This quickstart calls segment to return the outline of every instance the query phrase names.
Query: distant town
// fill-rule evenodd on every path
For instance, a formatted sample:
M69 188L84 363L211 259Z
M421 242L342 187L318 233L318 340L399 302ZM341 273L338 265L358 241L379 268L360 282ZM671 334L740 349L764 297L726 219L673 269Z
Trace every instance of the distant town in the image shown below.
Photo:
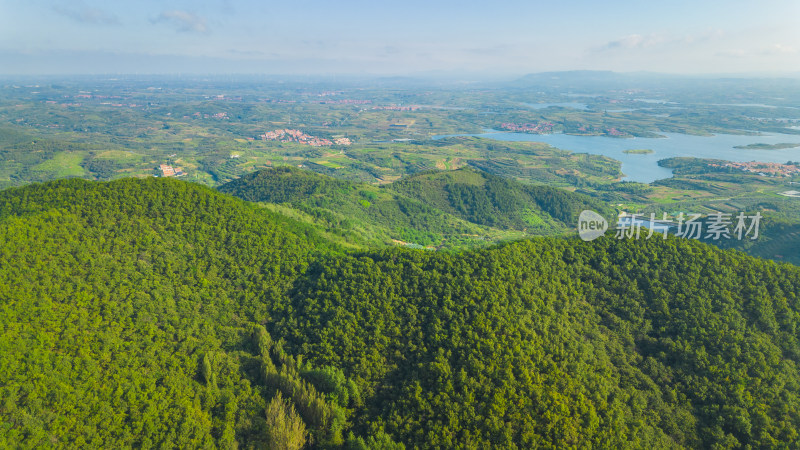
M508 122L500 124L500 129L515 132L534 134L551 134L555 132L555 123L548 121L538 121L530 123L518 123ZM629 136L629 133L621 131L615 127L605 128L583 125L566 134L587 135L604 135L614 137L622 137Z
M333 140L318 137L306 134L300 130L292 129L279 129L277 130L267 132L258 136L262 140L268 140L284 142L296 142L318 147L320 146L343 145L351 145L351 139L344 137L334 138Z
M522 132L536 134L548 134L553 133L554 124L551 122L536 122L532 123L525 123L521 124L513 123L501 123L501 129L517 132Z
M723 164L713 163L709 164L710 167L721 168L730 168L756 174L763 176L780 177L790 177L796 175L800 175L800 166L793 164L786 164L752 161L754 162L732 162Z
M372 108L372 110L393 111L416 111L422 108L421 106L415 105L404 106L394 105L390 105L388 106L377 106Z

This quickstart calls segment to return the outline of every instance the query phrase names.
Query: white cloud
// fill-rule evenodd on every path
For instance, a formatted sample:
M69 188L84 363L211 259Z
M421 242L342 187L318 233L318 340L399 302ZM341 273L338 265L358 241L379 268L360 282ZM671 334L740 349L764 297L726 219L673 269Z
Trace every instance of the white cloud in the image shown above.
M169 11L163 11L157 18L152 20L153 23L168 23L172 25L180 32L191 32L195 33L206 34L210 32L205 19L190 11L178 10L171 10Z
M632 34L606 43L602 48L607 50L624 49L642 49L655 46L664 42L664 38L654 35L645 36L640 34Z

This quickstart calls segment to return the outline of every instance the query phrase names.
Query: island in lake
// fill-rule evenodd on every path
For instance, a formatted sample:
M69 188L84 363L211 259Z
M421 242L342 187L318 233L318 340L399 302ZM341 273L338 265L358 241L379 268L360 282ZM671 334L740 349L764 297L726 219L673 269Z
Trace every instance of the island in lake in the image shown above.
M743 145L733 146L737 149L758 150L776 150L787 149L791 148L800 147L800 143L780 143L774 144L759 143L755 144Z
M623 150L623 153L628 154L651 154L655 152L651 149L629 149L627 150Z

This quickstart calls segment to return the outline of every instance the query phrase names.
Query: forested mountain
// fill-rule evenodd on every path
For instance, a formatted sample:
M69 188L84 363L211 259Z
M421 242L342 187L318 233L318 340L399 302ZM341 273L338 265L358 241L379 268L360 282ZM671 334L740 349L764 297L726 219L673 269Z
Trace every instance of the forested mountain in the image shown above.
M447 448L462 445L530 448L575 446L609 448L741 447L766 448L800 445L800 418L797 326L800 319L800 271L691 241L618 241L606 238L594 243L541 239L457 255L389 251L322 260L313 265L289 295L292 315L281 315L274 330L312 360L341 367L364 387L368 414L357 419L372 427L382 426L403 442Z
M251 202L290 203L308 199L313 201L334 200L330 197L337 197L337 194L344 196L357 189L358 184L349 181L337 179L308 170L303 170L290 166L282 166L250 173L219 187L219 191L231 194Z
M261 324L269 322L268 310L306 267L313 252L324 250L326 244L280 217L197 185L171 180L124 180L104 184L71 180L6 190L0 194L0 389L0 447L116 448L129 447L232 447L237 440L252 447L265 446L269 437L265 410L275 391L258 387L275 370L266 351L270 348ZM277 346L273 349L282 360L287 358Z
M571 228L575 226L580 212L585 209L590 209L600 212L608 212L608 208L590 197L543 185L529 185L466 167L458 170L427 172L413 175L400 180L390 185L390 189L420 200L473 223L502 228L539 230L548 228L559 229Z
M488 237L494 239L501 235L501 231L472 223L443 212L412 198L370 185L341 180L313 172L292 167L280 167L251 173L219 187L219 190L249 201L283 204L303 213L298 218L307 220L348 243L364 246L390 243L393 239L417 244L456 247L462 244L481 245L481 241ZM278 209L288 214L297 212L284 209Z
M779 217L767 216L762 221L759 232L759 237L755 240L730 240L710 241L709 243L725 248L733 248L744 251L751 255L763 258L800 265L800 225Z
M321 237L320 231L271 211L198 185L167 179L127 179L106 183L68 180L0 191L0 447L113 448L137 447L224 448L720 448L795 448L800 446L800 270L688 240L633 240L541 238L459 253L391 249L347 251Z
M219 187L220 191L251 201L286 204L313 217L318 225L324 225L327 230L350 238L361 237L361 241L370 244L384 243L394 239L422 244L453 247L480 245L481 241L494 241L510 236L518 237L525 233L539 235L562 234L574 227L579 213L585 208L608 212L604 206L587 196L556 188L527 185L469 168L445 172L426 172L411 176L380 188L366 184L354 183L291 167L280 167L251 173Z

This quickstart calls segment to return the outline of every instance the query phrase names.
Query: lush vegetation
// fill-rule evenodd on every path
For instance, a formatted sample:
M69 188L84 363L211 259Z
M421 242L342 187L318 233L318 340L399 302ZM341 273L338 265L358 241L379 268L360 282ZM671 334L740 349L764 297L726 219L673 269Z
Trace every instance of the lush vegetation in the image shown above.
M549 227L558 229L573 228L582 209L592 209L602 212L608 212L608 208L590 197L547 186L523 184L484 172L466 168L454 171L422 173L399 180L391 185L391 189L417 199L474 223L504 228L540 230Z
M500 230L467 221L407 196L392 191L367 184L340 180L306 170L289 167L280 167L251 173L219 187L220 191L234 195L249 201L282 204L289 208L277 208L281 212L292 215L323 229L338 241L357 246L380 245L399 243L453 248L466 245L473 246L510 237L520 237Z
M654 153L654 151L650 149L629 149L627 150L623 150L624 155L625 154L650 154Z
M543 238L461 253L427 252L395 248L348 253L324 238L319 230L272 211L191 183L153 178L100 183L73 179L0 191L0 447L115 448L131 447L276 448L487 448L643 448L793 448L800 445L800 269L685 240L619 241L605 238L589 243L571 239ZM348 190L350 185L331 183L312 192Z
M572 152L536 142L517 142L451 135L496 130L612 136L618 138L678 133L695 135L776 133L799 134L797 80L722 79L716 80L581 72L534 75L509 83L449 85L418 80L290 80L267 77L202 78L157 77L9 79L0 84L0 188L69 177L99 180L163 175L161 164L180 170L186 180L217 187L263 169L298 166L355 184L332 193L321 194L312 202L303 197L269 203L270 209L321 229L326 237L350 247L404 243L436 248L480 247L533 234L559 234L564 221L529 203L525 192L516 206L484 206L481 188L455 182L451 209L418 201L418 196L390 188L376 189L425 171L450 171L469 167L528 185L557 187L582 193L616 209L634 213L721 212L759 211L775 220L800 224L798 201L776 194L796 189L800 177L763 177L726 166L724 161L675 158L661 162L674 170L675 177L646 184L622 182L621 163L609 157ZM332 143L315 147L303 142L267 138L266 131L291 129ZM741 247L752 254L784 261L799 262L777 246ZM457 211L461 201L476 200L476 211ZM791 136L769 147L781 147L794 141ZM633 142L627 148L640 152Z
M214 444L229 448L237 439L256 447L267 440L264 408L274 390L258 386L260 363L248 343L257 324L267 321L267 307L307 265L311 253L325 246L283 219L195 185L173 181L139 181L131 179L105 184L73 180L4 191L0 201L0 308L3 333L0 339L0 447L120 448L126 446L167 446L198 447Z
M528 233L540 235L561 234L574 227L579 213L584 209L607 211L600 203L587 196L552 187L527 185L469 168L447 171L422 172L381 187L336 179L309 171L288 167L282 167L254 172L219 187L220 191L251 201L286 204L312 218L313 222L350 243L384 244L392 240L449 248L479 245Z
M777 194L797 188L798 176L770 177L747 173L718 160L676 158L660 161L675 177L648 184L621 181L620 163L608 157L574 153L535 142L504 142L464 135L487 129L616 137L767 132L798 134L797 80L692 80L593 73L536 74L507 84L442 86L399 80L176 79L170 77L7 80L0 87L0 189L0 226L0 448L591 448L800 448L800 268L749 257L743 253L800 264L800 211L796 199ZM762 212L760 239L701 242L675 239L630 241L604 238L588 243L565 237L584 208L613 220L617 210L645 214ZM338 143L320 146L266 137L265 131L289 129ZM162 164L181 169L189 183L163 177ZM744 149L778 149L796 145L788 143L748 145ZM773 109L758 106L767 97Z
M284 315L274 330L311 359L342 367L364 385L368 414L358 417L366 428L383 426L402 441L447 448L456 445L534 448L579 446L653 448L687 447L792 446L798 443L798 342L796 332L800 271L789 266L781 267L697 243L682 241L635 243L604 240L594 244L539 239L457 256L392 251L319 261L291 292L292 315Z

